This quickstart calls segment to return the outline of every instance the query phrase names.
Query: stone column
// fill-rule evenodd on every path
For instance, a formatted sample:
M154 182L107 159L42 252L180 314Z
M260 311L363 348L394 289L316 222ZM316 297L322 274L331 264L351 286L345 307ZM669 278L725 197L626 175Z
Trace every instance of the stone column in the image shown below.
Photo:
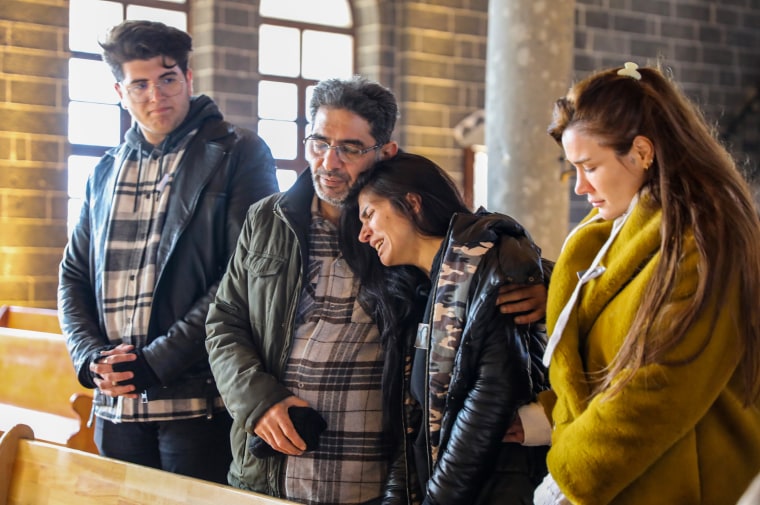
M561 150L546 133L553 102L567 91L570 84L573 61L574 0L490 0L489 15L486 84L486 141L488 157L488 209L508 213L526 226L546 258L556 259L568 230L569 198L567 181L562 181Z

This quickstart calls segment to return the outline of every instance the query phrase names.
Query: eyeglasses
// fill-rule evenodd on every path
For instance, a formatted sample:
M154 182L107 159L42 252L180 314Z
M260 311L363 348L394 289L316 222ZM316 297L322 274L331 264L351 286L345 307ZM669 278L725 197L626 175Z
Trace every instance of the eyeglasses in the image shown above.
M327 142L321 139L308 136L303 141L308 153L315 157L324 157L330 149L335 149L338 156L343 162L354 162L359 160L365 154L380 148L385 144L379 143L370 147L362 148L349 144L340 144L332 146Z
M141 81L125 86L123 83L122 85L126 90L132 102L137 103L143 103L151 100L151 86L155 93L159 93L165 97L171 97L179 94L182 90L185 81L173 76L168 76L159 79L156 83L152 83L149 81Z

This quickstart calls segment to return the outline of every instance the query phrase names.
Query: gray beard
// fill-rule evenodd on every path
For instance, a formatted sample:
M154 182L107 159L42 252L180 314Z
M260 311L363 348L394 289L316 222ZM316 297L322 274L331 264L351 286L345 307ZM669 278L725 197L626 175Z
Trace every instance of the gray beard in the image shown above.
M329 204L339 208L344 206L343 205L347 196L347 192L339 199L326 195L322 190L317 180L316 176L312 172L312 181L315 192L319 199L324 201Z

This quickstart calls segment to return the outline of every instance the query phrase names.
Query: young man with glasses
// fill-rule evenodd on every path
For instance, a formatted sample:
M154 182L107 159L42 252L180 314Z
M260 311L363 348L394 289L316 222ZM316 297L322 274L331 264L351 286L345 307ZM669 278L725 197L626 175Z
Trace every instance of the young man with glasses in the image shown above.
M236 242L249 205L278 190L273 159L267 145L254 133L226 122L214 102L206 95L194 96L189 57L192 46L189 34L153 21L127 21L113 28L102 44L104 58L116 79L115 90L135 122L121 145L104 154L87 183L86 198L60 267L59 304L60 321L81 384L95 389L96 443L102 455L225 484L231 457L228 438L231 423L211 373L204 344L206 313Z
M391 452L383 419L384 348L376 323L357 299L359 282L340 254L337 228L343 202L357 177L376 161L394 156L399 148L392 135L398 112L396 100L389 90L360 76L348 80L330 79L316 84L310 106L312 132L304 141L310 166L287 192L267 198L251 207L230 264L208 313L206 343L213 372L226 404L234 419L232 430L233 460L228 477L231 485L308 504L379 504L383 497L404 490L405 484L388 479ZM297 421L304 407L318 422L320 415L326 422L326 430L319 435L314 423ZM257 452L263 444L272 449L267 453Z

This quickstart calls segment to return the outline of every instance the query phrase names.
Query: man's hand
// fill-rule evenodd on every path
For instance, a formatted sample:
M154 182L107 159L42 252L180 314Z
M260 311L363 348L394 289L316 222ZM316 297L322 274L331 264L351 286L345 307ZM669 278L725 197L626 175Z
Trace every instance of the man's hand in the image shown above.
M547 289L543 284L527 285L514 285L513 284L500 286L496 302L499 307L500 312L507 314L516 314L514 318L516 324L527 324L536 322L542 319L546 313Z
M521 419L519 415L517 415L515 420L512 424L508 429L502 441L505 442L523 444L525 440L525 435Z
M294 426L288 414L288 408L292 406L310 406L307 402L295 396L291 396L273 405L258 421L254 427L254 433L262 439L274 449L287 455L296 456L303 454L306 449L306 444L300 436Z
M91 363L89 369L95 376L94 381L99 390L104 394L111 397L123 396L129 398L136 398L139 396L134 392L135 386L131 384L123 385L119 385L119 381L123 381L133 378L133 372L115 372L112 364L136 360L137 356L132 352L135 346L127 344L121 344L116 347L108 351L103 351L100 359L96 362Z

